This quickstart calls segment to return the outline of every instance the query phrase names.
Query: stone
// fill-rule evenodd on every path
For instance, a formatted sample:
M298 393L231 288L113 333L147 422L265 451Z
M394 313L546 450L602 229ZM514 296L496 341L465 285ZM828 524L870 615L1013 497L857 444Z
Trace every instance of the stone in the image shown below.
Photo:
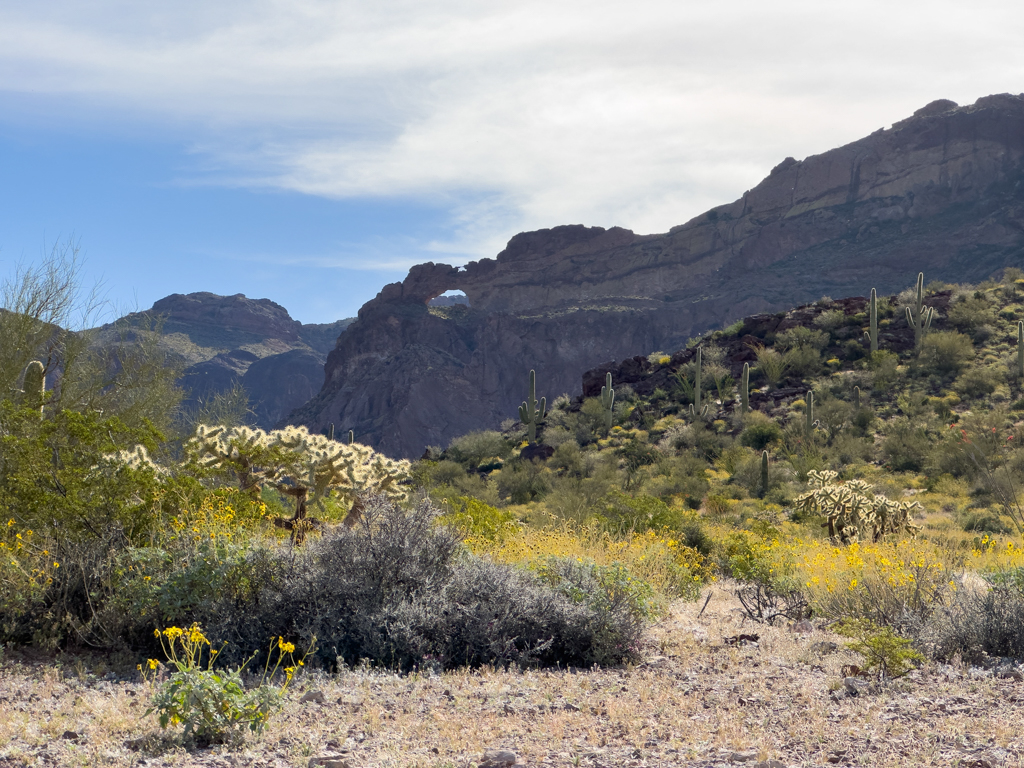
M311 757L307 764L307 768L353 768L352 764L342 756L338 755L326 755L328 756Z
M774 759L769 759L758 762L753 768L786 768L785 764L778 760Z
M1004 266L1017 266L1024 239L1017 184L1024 160L1024 97L1003 94L963 106L937 101L890 128L804 160L788 158L741 197L660 234L640 235L623 228L563 226L515 235L495 258L470 262L461 268L431 263L414 266L402 282L389 285L363 307L327 357L322 389L286 419L318 432L332 423L355 430L367 444L392 456L415 457L468 431L493 428L515 415L526 394L528 370L536 369L539 395L551 399L565 392L595 396L609 371L616 385L641 377L644 386L659 384L643 355L665 349L673 358L662 374L667 379L691 336L747 316L741 333L762 342L780 311L826 295L861 297L873 285L883 296L906 288L921 269L930 281L978 282ZM895 325L886 331L885 348L898 351L913 343L909 329ZM430 300L452 289L464 292L469 306L429 307ZM735 380L751 350L738 346L725 356ZM760 396L777 402L782 395L776 392Z
M729 754L728 759L729 763L747 763L757 761L758 757L758 752L754 750L748 750L744 751L735 751Z
M837 652L839 648L837 643L830 641L821 641L815 643L810 646L810 651L820 656L829 655Z
M62 734L60 738L64 740L75 741L79 740L83 736L79 733L74 731L69 730L65 730Z
M848 676L843 679L843 685L848 694L852 696L856 696L868 689L869 683L861 679L852 676Z
M492 749L485 752L477 768L510 768L517 763L518 757L516 753L509 750L501 749Z

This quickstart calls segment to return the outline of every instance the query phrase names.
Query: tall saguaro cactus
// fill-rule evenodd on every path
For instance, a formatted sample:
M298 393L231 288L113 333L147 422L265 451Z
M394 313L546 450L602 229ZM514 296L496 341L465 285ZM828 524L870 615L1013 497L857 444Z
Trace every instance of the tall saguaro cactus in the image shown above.
M612 427L613 417L613 409L615 393L612 387L612 375L610 371L606 375L606 384L602 388L600 396L601 402L604 409L606 428L610 431Z
M745 414L750 411L749 400L749 378L750 370L749 363L744 363L741 379L740 393L741 401L741 413Z
M869 331L866 332L870 343L870 351L874 352L878 351L878 329L877 306L877 296L876 289L872 288L870 293L869 306L869 312L870 322Z
M805 423L804 427L805 433L805 438L809 441L812 437L815 426L814 411L814 398L813 391L809 391L807 395L805 413Z
M861 408L861 391L859 386L854 386L854 406L857 411Z
M934 312L932 307L924 307L923 301L924 289L924 278L922 271L918 276L916 287L916 305L913 312L910 307L905 308L908 324L915 330L915 349L919 349L924 335L930 327Z
M761 460L761 492L760 494L762 498L767 494L769 482L769 456L767 450L763 450Z
M536 431L538 423L546 417L546 398L542 397L539 402L539 409L536 397L536 376L535 371L531 370L529 376L529 391L528 398L519 408L520 421L528 427L529 443L536 443Z
M1024 382L1024 321L1018 321L1017 350L1017 373L1019 378Z
M690 406L690 412L691 416L695 417L705 418L708 412L709 408L708 404L702 404L702 347L697 347L697 353L694 392L694 401Z
M36 359L27 364L22 377L22 394L21 401L24 406L30 408L38 408L41 415L45 393L45 369L42 363Z

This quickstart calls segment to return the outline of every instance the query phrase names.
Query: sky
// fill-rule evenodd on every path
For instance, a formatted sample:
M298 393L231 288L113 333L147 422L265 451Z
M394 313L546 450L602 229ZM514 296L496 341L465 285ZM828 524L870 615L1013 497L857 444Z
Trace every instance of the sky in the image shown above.
M566 224L626 227L640 233L661 232L742 195L788 155L803 159L890 125L939 97L967 104L986 94L1024 91L1024 3L981 0L832 3L665 0L482 3L465 0L287 0L26 2L0 0L0 277L37 261L57 243L73 243L85 259L85 280L101 283L113 307L143 310L167 294L203 291L273 299L304 323L346 318L416 262L459 264L495 255L518 232Z

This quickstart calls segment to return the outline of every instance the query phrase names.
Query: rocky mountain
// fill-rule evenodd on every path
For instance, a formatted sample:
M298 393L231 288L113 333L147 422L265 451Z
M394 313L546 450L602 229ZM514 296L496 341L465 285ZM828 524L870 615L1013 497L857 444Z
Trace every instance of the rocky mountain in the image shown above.
M719 206L664 234L639 235L622 228L567 226L516 235L498 256L458 267L429 263L413 267L403 282L388 285L368 303L328 356L323 387L315 397L287 419L319 430L332 422L386 453L411 457L473 429L490 428L513 416L526 393L528 370L537 370L538 396L578 391L581 374L603 361L682 346L688 337L748 315L789 307L828 295L863 295L875 286L881 295L905 288L922 269L928 279L977 282L1003 266L1024 264L1024 95L995 95L963 108L948 100L935 101L909 117L850 144L800 161L786 157L762 182L731 203ZM431 300L449 291L463 291L469 305L429 306Z
M98 343L116 341L128 326L137 330L160 327L159 345L184 361L186 368L182 383L190 393L185 406L198 404L240 382L246 391L258 426L269 428L317 393L322 386L326 356L351 319L328 324L303 324L291 318L285 308L267 299L250 299L241 294L225 296L202 292L184 295L174 294L157 301L150 310L130 315L98 330Z

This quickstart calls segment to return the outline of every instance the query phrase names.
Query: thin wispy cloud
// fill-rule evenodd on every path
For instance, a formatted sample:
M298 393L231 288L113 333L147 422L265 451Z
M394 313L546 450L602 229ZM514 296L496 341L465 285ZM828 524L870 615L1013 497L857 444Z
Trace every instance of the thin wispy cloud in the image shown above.
M805 156L860 137L941 96L967 102L992 92L1024 90L1024 9L1012 2L865 2L850 6L805 2L529 2L490 4L459 2L306 2L141 3L127 2L0 4L0 91L32 102L35 117L51 109L73 126L78 119L116 131L131 123L162 126L193 147L197 162L178 182L288 190L335 199L408 197L434 202L449 213L450 232L416 247L458 259L493 255L516 231L565 223L621 225L643 232L663 231L744 192L786 155ZM376 263L404 264L408 242L363 252Z

